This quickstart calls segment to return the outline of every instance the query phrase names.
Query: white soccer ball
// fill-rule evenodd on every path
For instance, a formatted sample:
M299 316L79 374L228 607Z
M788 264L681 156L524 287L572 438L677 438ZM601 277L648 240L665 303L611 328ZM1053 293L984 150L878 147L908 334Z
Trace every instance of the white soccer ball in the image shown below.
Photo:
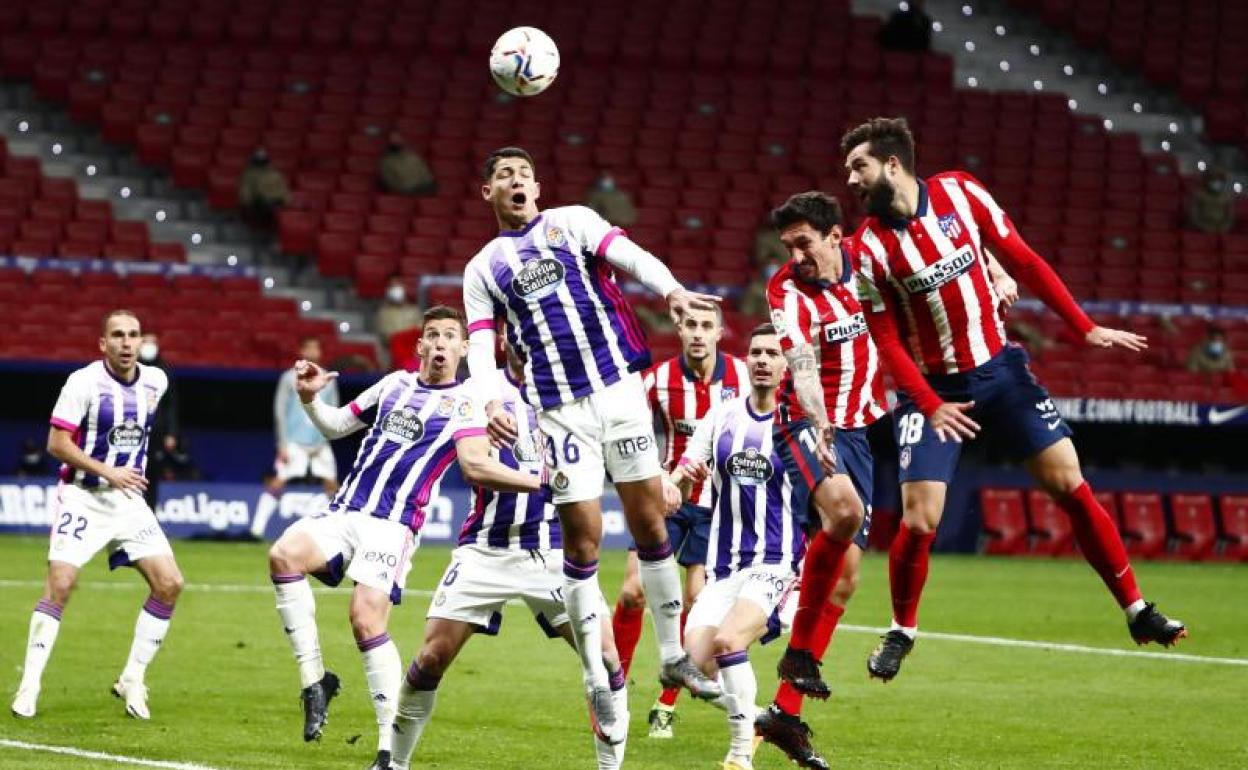
M554 40L538 28L521 26L511 29L500 36L494 45L490 57L490 71L496 83L505 91L516 96L531 96L539 94L553 83L558 73L560 62L560 55Z

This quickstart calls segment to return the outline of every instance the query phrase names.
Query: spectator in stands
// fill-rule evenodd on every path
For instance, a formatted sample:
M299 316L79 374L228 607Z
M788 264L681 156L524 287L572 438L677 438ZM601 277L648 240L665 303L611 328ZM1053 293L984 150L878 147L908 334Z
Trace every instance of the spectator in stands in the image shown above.
M774 275L775 270L789 259L788 253L776 232L769 222L764 222L759 228L756 234L752 259L754 268L766 272L769 268ZM764 279L764 285L771 275L766 275ZM774 269L768 266L775 265Z
M1228 182L1226 173L1220 169L1211 169L1203 175L1202 184L1191 192L1187 201L1187 224L1190 228L1208 233L1220 234L1229 232L1233 229L1235 204L1233 193Z
M1235 368L1233 357L1227 345L1226 332L1218 326L1209 326L1205 339L1192 348L1188 356L1187 367L1189 371L1202 374L1220 374L1233 372Z
M15 470L16 477L43 477L52 475L45 452L42 446L32 438L28 437L22 441L18 464Z
M333 448L304 412L303 407L295 390L295 371L293 367L283 372L273 396L273 419L277 431L276 490L280 491L289 480L312 477L320 480L325 488L325 494L331 495L338 490L338 465L335 461ZM317 364L321 363L321 341L314 337L305 337L299 344L299 358ZM338 382L332 381L316 396L330 406L338 406Z
M619 189L610 172L603 172L596 181L584 201L584 205L592 209L613 225L628 227L635 223L637 218L636 209L631 197L626 191Z
M391 277L387 286L384 299L377 311L375 321L376 329L383 343L387 345L396 333L422 326L423 314L421 308L416 304L408 301L405 283L398 275Z
M422 157L406 145L399 133L392 132L379 162L379 180L381 188L388 193L400 195L429 195L435 193L437 188L436 181L430 168Z
M932 19L923 11L923 0L909 0L900 4L897 10L892 13L879 32L879 41L882 47L888 50L903 52L923 52L930 48L932 28Z
M178 415L178 395L175 380L168 366L161 357L158 334L146 331L143 335L138 354L141 364L158 368L165 372L168 380L168 390L158 404L150 435L149 484L144 496L148 503L154 509L159 498L157 489L160 480L170 477L167 467L173 459L174 453L183 454L178 451L179 422Z
M275 222L277 213L286 203L289 198L288 185L281 171L271 165L267 151L262 147L257 149L240 176L238 186L238 198L240 209L245 219L256 227L271 228Z

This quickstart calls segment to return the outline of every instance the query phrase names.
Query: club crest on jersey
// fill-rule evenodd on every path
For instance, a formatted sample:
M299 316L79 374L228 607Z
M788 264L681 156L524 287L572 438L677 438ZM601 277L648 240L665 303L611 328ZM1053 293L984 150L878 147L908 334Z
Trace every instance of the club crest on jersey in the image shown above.
M910 294L930 293L955 280L970 270L975 261L975 255L971 245L966 245L928 265L908 276L901 278L902 284Z
M156 410L160 396L157 388L150 385L145 385L147 405L147 410L149 414Z
M121 424L115 426L109 430L107 439L110 447L123 451L133 451L138 449L142 444L146 432L144 427L139 425L135 418L128 418Z
M512 292L521 298L530 301L539 300L555 292L564 282L566 275L566 268L558 259L547 257L530 261L511 281Z
M471 401L465 400L459 404L457 411L460 418L470 418L473 413L473 406Z
M867 326L864 314L860 312L849 317L833 323L826 324L823 328L824 337L827 342L835 344L845 342L855 338L867 332Z
M423 437L425 428L416 411L408 407L390 411L383 418L381 422L381 432L391 439L401 443L410 443L418 441Z
M570 484L570 478L562 471L556 471L551 481L551 485L554 490L558 492L563 492L567 490Z
M443 396L440 401L436 409L436 414L441 417L448 417L452 415L454 411L455 399L451 396Z
M938 217L938 223L940 228L947 238L954 240L958 238L962 233L962 226L956 215L952 213Z
M899 464L902 469L906 469L911 465L912 455L911 447L906 446L901 449L899 459Z
M546 240L548 245L552 247L563 247L566 243L566 238L562 230L556 226L551 226L546 231Z
M727 471L738 483L755 486L763 485L770 481L774 473L774 469L770 458L763 456L755 447L750 447L730 455L725 464Z
M779 309L773 309L770 315L772 324L776 331L777 335L784 336L785 332L785 315L783 311Z
M738 396L738 388L731 386L726 386L721 388L721 401L728 401L736 399Z

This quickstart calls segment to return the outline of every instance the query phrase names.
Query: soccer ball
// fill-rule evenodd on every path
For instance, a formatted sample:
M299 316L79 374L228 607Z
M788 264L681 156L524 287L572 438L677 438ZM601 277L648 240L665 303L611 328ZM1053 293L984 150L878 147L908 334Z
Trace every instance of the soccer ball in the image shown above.
M494 80L505 91L516 96L531 96L539 94L553 83L558 73L560 61L559 51L554 41L545 32L533 27L516 27L502 34L495 43L490 56L490 70Z

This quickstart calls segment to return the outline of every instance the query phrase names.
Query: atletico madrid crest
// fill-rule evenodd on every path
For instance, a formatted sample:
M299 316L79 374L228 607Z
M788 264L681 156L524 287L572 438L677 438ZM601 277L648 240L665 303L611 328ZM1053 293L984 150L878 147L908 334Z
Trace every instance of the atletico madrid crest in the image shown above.
M938 219L939 226L946 237L952 240L956 240L962 233L962 226L956 214L941 215Z

